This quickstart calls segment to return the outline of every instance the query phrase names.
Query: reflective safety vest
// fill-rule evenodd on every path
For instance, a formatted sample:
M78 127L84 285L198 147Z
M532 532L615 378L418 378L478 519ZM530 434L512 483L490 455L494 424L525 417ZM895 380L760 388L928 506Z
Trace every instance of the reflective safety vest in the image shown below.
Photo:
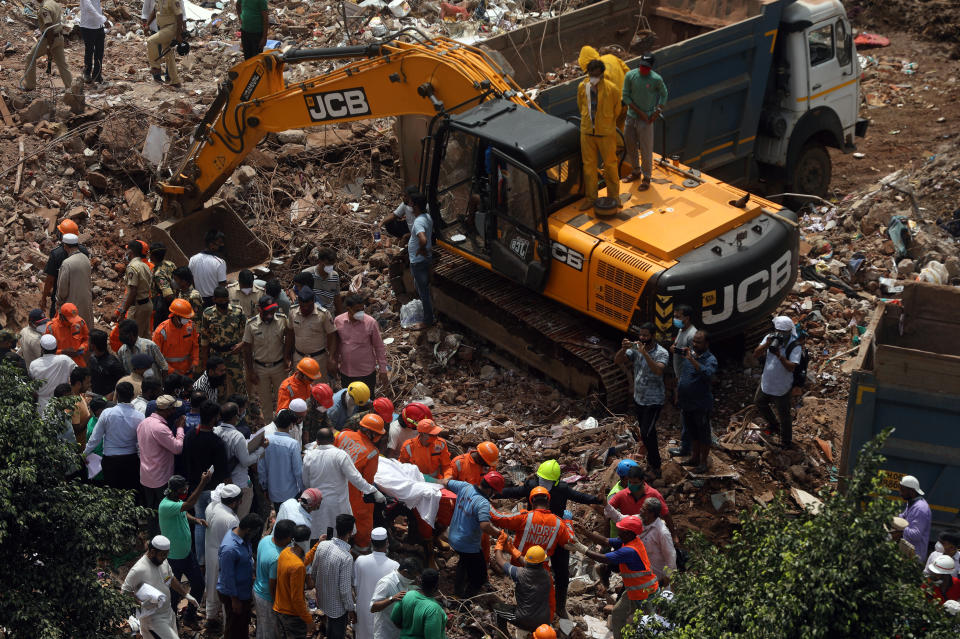
M423 474L438 478L444 474L450 465L450 455L446 442L438 436L432 445L425 446L415 437L406 441L401 448L399 459L401 463L414 463Z
M277 412L288 408L293 399L298 398L307 401L310 397L310 385L295 374L283 380L278 390L277 406L276 408Z
M644 600L658 590L658 580L650 568L650 563L643 543L638 537L623 546L636 551L646 568L640 571L634 571L625 564L619 564L620 573L624 583L626 593L629 599L636 601Z
M181 327L174 326L172 320L168 319L160 324L155 330L152 336L153 340L168 363L170 371L188 375L192 367L199 365L199 350L198 335L194 328L193 322L189 321Z
M357 431L340 431L335 438L335 445L348 454L356 468L368 483L373 483L379 463L379 450L364 435Z
M515 514L503 515L494 509L491 510L491 521L497 526L514 532L513 546L523 555L532 546L541 546L549 556L552 556L557 546L563 546L571 542L574 538L569 529L561 519L545 508L539 508L532 510L526 510Z

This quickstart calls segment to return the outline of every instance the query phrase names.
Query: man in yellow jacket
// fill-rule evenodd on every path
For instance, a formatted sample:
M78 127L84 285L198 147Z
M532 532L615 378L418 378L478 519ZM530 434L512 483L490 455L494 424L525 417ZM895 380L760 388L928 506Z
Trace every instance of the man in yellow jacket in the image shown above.
M610 51L611 47L603 48L608 52L602 54L592 46L586 45L581 49L578 61L580 67L585 73L590 60L599 59L605 65L604 78L610 81L622 92L625 76L629 68L623 60ZM617 128L623 129L627 113L627 106L622 104L617 120Z
M581 152L583 163L585 192L586 198L579 210L587 210L593 205L598 196L598 158L603 161L603 169L608 197L615 199L620 208L619 189L619 179L616 152L616 121L621 109L621 91L609 80L604 78L605 66L598 58L587 63L587 76L578 87L578 102L581 118Z

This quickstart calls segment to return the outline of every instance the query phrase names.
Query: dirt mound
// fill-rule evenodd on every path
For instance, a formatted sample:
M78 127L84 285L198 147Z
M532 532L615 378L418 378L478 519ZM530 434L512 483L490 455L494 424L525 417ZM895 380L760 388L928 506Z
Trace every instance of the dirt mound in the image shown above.
M848 14L862 24L873 24L902 29L906 29L930 39L954 44L954 53L960 53L960 48L955 43L960 37L960 5L954 0L933 0L926 2L915 0L862 0L848 4Z

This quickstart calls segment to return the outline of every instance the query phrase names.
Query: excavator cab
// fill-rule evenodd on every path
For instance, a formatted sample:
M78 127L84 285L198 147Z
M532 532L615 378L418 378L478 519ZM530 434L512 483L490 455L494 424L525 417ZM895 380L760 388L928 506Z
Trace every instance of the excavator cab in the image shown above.
M468 258L535 292L542 292L548 280L551 258L548 218L550 214L577 199L582 189L578 131L575 125L503 99L493 99L458 114L438 116L432 123L425 145L421 187L428 196L436 229L447 244Z

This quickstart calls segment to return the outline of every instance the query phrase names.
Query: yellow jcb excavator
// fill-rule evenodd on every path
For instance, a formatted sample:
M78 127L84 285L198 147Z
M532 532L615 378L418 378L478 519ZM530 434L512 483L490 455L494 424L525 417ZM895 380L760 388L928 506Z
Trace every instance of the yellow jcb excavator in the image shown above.
M370 46L268 52L234 66L196 132L188 153L172 179L160 185L167 214L182 220L166 222L166 235L178 240L202 237L205 227L224 222L205 215L193 216L267 133L370 118L417 114L433 117L421 149L420 186L429 199L440 248L433 275L436 308L579 394L597 393L608 405L621 405L629 396L629 381L611 360L622 336L649 320L668 333L676 304L693 306L698 324L717 336L734 335L768 315L788 292L797 271L798 239L794 213L676 163L657 159L651 190L630 190L623 209L611 216L578 209L582 194L578 124L545 114L484 51L452 41L407 31ZM303 81L287 84L282 76L286 64L335 59L353 59L347 65ZM222 229L236 237L234 255L261 260L265 251L244 227Z

